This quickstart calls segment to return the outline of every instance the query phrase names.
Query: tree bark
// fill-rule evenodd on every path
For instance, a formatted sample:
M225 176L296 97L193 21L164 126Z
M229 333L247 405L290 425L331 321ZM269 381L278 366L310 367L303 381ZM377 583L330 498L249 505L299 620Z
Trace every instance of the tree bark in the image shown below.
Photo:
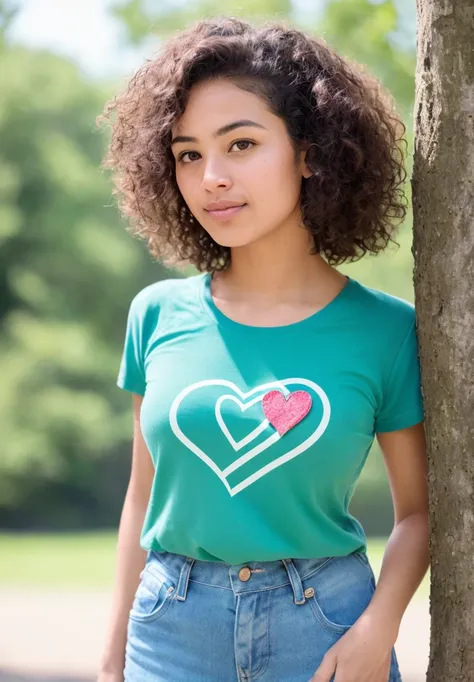
M429 465L431 577L431 639L427 682L474 682L474 276L474 0L417 0L418 15L416 89L414 116L415 145L412 183L414 232L414 285Z

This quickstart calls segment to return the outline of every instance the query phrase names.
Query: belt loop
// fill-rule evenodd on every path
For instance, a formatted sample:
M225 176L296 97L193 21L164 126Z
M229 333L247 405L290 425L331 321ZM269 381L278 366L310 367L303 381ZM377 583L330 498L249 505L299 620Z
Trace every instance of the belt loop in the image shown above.
M185 601L187 593L187 590L191 568L195 561L193 557L186 556L181 568L178 584L177 588L176 599L180 601Z
M281 559L288 573L291 585L293 590L294 596L294 603L298 605L303 604L306 602L302 583L301 578L298 572L294 563L290 557L286 559Z

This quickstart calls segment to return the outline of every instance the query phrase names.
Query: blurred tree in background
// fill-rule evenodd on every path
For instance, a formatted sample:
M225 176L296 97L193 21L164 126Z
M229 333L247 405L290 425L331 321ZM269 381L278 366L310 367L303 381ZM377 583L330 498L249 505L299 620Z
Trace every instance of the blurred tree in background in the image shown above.
M3 379L0 395L1 450L0 461L0 528L76 528L117 525L129 474L132 430L130 396L115 387L130 300L141 288L164 277L180 275L153 261L144 244L130 237L113 201L111 181L100 168L108 137L96 130L95 119L118 85L89 81L71 61L48 52L9 45L8 27L14 16L14 4L0 0L0 134L2 141L0 152L0 371ZM166 36L205 16L228 14L254 22L282 18L323 36L337 51L373 70L396 97L399 109L407 126L410 149L415 55L413 45L398 44L395 38L400 17L391 1L372 3L367 0L335 0L326 4L319 18L286 0L162 1L159 5L140 0L117 3L113 11L127 29L127 39L133 44L150 43L150 56ZM413 301L411 216L397 234L401 247L341 268L366 284ZM370 534L390 533L393 513L381 454L375 442L350 508Z
M0 518L5 525L75 525L99 519L111 522L117 519L117 504L110 506L123 487L123 475L129 460L125 449L131 428L124 416L125 405L115 383L128 304L136 291L164 274L164 269L146 256L145 250L127 235L111 202L111 185L100 169L105 140L95 131L95 118L109 92L86 82L71 62L49 53L9 47L3 41L0 57L1 138L0 167L1 214L0 227L0 312L2 328L0 343L0 369L3 386L0 394L1 448L0 471Z

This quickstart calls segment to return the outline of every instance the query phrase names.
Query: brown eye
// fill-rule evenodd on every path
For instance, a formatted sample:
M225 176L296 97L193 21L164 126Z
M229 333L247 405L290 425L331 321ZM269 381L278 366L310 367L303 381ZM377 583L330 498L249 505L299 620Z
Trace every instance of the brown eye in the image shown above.
M246 140L242 139L244 140L239 140L235 142L234 142L232 146L242 144L256 146L254 145L256 144L249 140ZM247 151L245 150L249 148L248 146L246 149L240 149L240 151Z
M182 161L185 156L191 154L197 154L199 157L199 155L197 152L193 151L190 151L186 152L182 152L178 157L178 161Z
M194 159L190 158L189 155L195 154L199 157L199 153L195 151L186 151L181 153L178 157L178 162L191 163L195 160L197 160L196 158ZM231 146L230 149L236 145L248 145L243 149L241 148L237 151L246 151L257 144L253 142L254 141L243 139L235 141ZM184 157L188 156L188 160L184 162ZM251 147L247 146L250 145Z

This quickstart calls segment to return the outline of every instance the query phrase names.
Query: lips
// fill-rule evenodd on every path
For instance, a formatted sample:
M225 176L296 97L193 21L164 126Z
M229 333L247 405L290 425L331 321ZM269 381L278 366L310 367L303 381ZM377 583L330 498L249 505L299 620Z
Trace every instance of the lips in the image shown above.
M234 208L239 207L244 205L244 202L241 204L232 203L228 202L222 202L222 204L216 203L212 203L207 206L206 206L205 210L209 211L209 212L213 211L217 211L226 210L230 208Z
M228 219L241 212L248 204L241 204L243 205L229 207L229 208L214 210L207 210L208 214L214 218L222 220Z
M230 208L241 206L246 202L243 202L240 204L234 200L221 200L217 201L213 201L208 203L205 209L209 211L224 210Z

